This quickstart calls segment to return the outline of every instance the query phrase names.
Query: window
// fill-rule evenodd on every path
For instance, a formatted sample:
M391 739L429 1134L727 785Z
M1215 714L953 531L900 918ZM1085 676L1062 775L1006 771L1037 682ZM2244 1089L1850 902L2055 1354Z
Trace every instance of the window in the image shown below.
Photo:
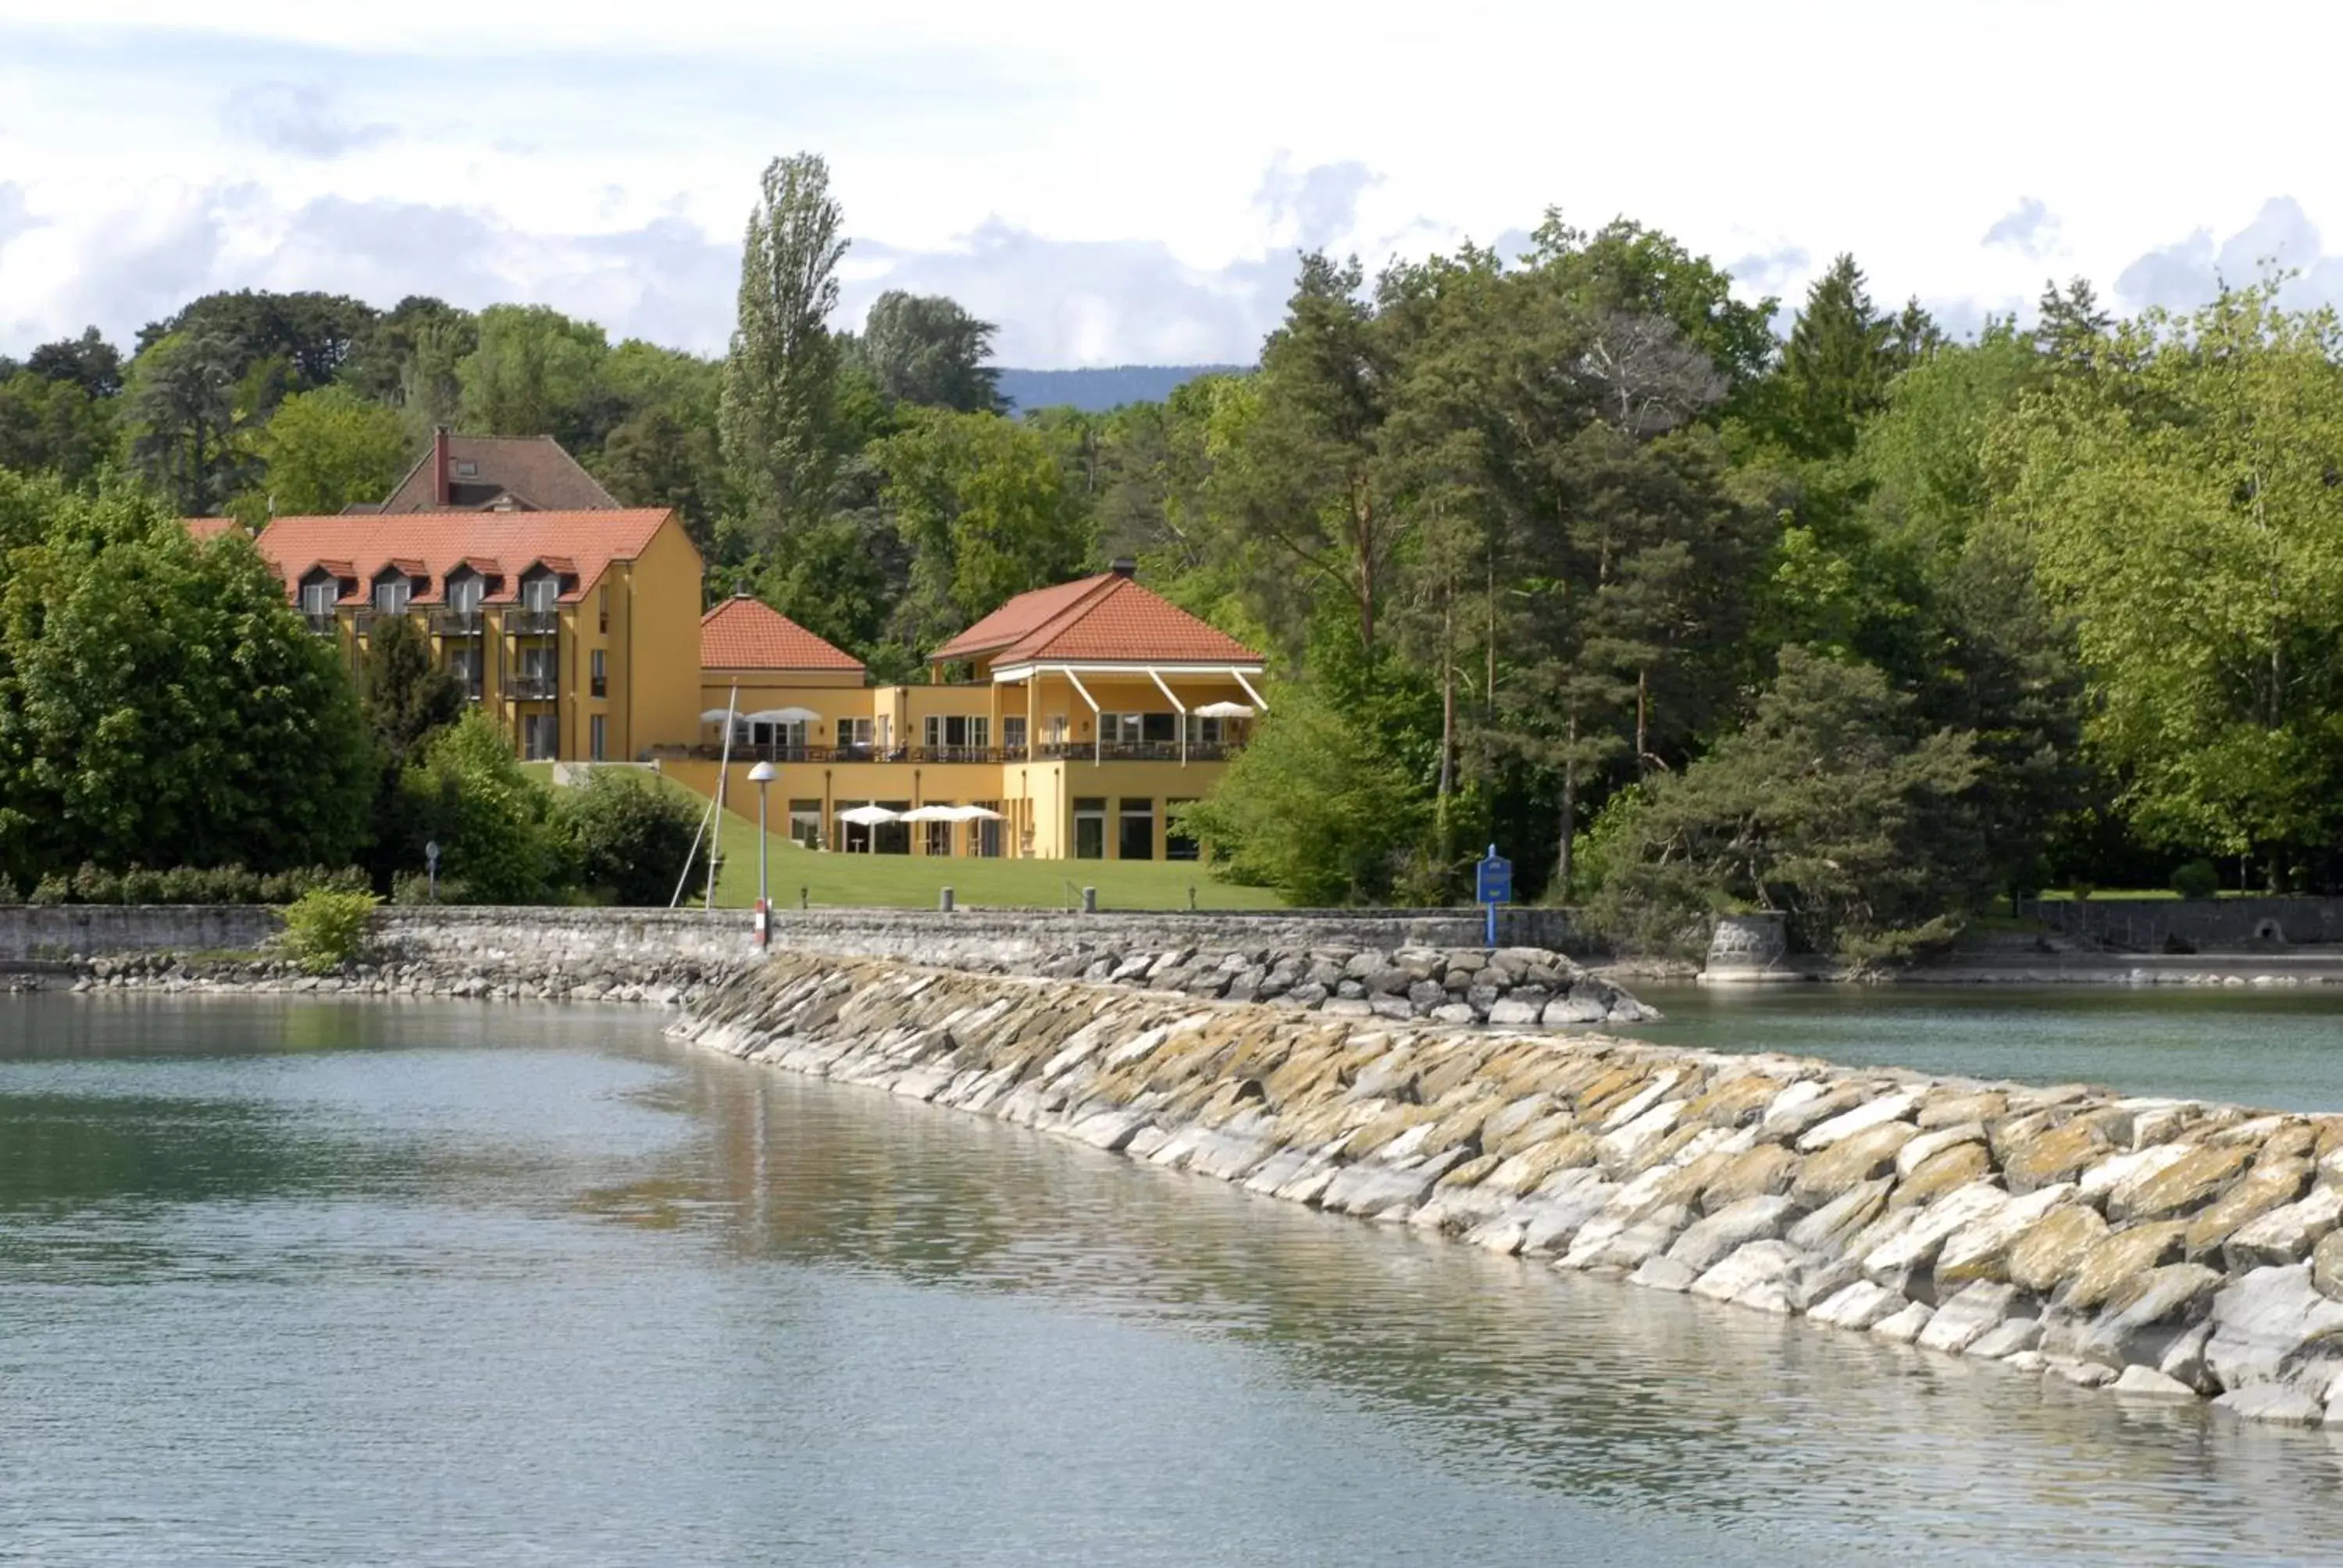
M1165 857L1168 861L1193 861L1200 859L1200 848L1196 839L1191 835L1176 830L1172 825L1178 808L1193 803L1188 800L1168 799L1165 803Z
M1141 739L1142 715L1106 713L1100 716L1100 739L1105 745L1137 744Z
M595 648L590 653L590 695L596 698L605 698L608 694L607 685L606 649Z
M872 746L872 720L867 718L842 718L836 720L836 746L842 751L867 752Z
M528 760L550 759L556 757L558 744L558 725L556 717L551 714L533 714L524 717L522 725L523 758Z
M1188 742L1192 749L1217 748L1222 742L1224 720L1217 718L1208 718L1191 715L1188 719Z
M898 821L878 825L873 830L873 849L880 854L910 855L911 825ZM878 802L883 807L900 815L910 809L910 803L907 799Z
M478 613L480 608L485 590L485 581L477 571L466 569L451 577L446 582L446 597L449 608L459 614L469 615Z
M1076 798L1073 802L1074 826L1074 858L1081 859L1102 859L1105 856L1105 827L1106 803L1104 798Z
M606 727L606 719L604 715L597 714L591 716L589 721L589 759L598 761L605 759Z
M1154 857L1154 815L1152 799L1123 799L1121 803L1117 852L1117 859L1127 860L1151 860Z
M805 849L822 849L821 801L818 799L793 799L789 803L789 837Z
M930 821L920 825L925 829L922 849L924 853L930 856L950 856L952 851L951 835L954 823L944 821Z
M1065 714L1053 714L1045 718L1044 726L1045 745L1054 753L1063 751L1068 740L1068 719Z
M551 571L541 571L525 579L522 585L522 608L533 612L548 612L555 610L559 593L559 578Z
M601 633L607 634L609 628L609 618L608 588L606 583L598 589L598 628Z
M1003 829L1006 824L1001 820L980 819L971 824L972 853L984 858L1000 858L1003 852ZM1001 809L1000 801L994 800L976 803L997 813Z
M477 644L450 648L447 655L446 669L462 686L470 700L478 700L482 695L482 651Z
M377 579L374 590L373 600L376 610L386 615L397 615L406 612L412 591L412 580L401 574Z
M1027 719L1022 716L1003 716L1002 747L1011 759L1023 759L1027 748Z
M943 753L948 756L970 752L981 753L989 748L990 720L989 716L946 716L930 715L924 724L925 746L930 753Z
M806 725L802 721L780 723L758 721L744 726L746 744L759 749L778 749L801 757L806 742Z
M339 579L329 576L307 579L300 588L303 612L312 616L332 615L341 592Z
M476 477L478 470L477 461L469 459L456 459L453 464L455 477L468 478Z

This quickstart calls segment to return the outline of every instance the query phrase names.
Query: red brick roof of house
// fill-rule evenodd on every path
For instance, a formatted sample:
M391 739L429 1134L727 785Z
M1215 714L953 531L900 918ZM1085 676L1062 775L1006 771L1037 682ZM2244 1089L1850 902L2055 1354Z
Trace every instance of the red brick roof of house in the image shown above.
M791 670L863 671L864 664L760 601L745 595L738 595L708 610L701 620L701 664L703 668Z
M504 437L449 434L438 438L379 506L364 508L359 511L395 514L437 510L575 511L620 509L620 504L551 437ZM435 457L447 465L445 497L435 482Z
M520 577L539 562L562 575L561 602L575 602L599 579L610 561L634 559L671 513L664 508L562 512L420 512L278 518L259 533L255 542L297 598L301 579L321 565L342 580L341 604L364 603L375 578L394 566L419 578L412 602L427 605L440 602L447 574L468 563L490 579L484 602L508 603L518 600Z
M197 543L207 542L233 532L242 532L241 524L234 518L196 517L181 519L187 532Z
M1262 655L1139 584L1128 571L1117 570L1017 596L931 654L933 660L986 658L997 668L1035 662L1075 662L1235 665L1252 667L1262 664Z

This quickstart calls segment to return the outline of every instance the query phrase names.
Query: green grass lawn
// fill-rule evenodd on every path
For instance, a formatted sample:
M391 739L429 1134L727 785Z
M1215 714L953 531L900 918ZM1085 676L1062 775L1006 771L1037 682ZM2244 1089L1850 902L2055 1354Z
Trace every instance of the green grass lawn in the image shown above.
M952 886L958 904L965 908L1061 908L1078 904L1081 887L1096 887L1101 910L1173 910L1188 908L1192 888L1200 909L1260 909L1282 907L1284 900L1271 890L1236 886L1217 880L1195 862L1073 861L814 852L777 833L770 836L770 890L776 908L796 908L801 888L811 905L936 909L942 887ZM758 879L757 832L752 796L748 816L727 808L719 834L722 853L715 900L719 906L745 908L754 904ZM706 798L670 780L661 781L704 810ZM704 896L704 885L687 895L695 903Z

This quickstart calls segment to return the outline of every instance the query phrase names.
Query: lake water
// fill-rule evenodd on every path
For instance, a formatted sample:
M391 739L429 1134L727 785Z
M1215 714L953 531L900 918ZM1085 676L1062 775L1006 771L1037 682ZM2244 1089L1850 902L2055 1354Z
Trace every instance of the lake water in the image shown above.
M52 1564L372 1563L1543 1564L2333 1563L2343 1529L2343 1439L2145 1406L1727 1307L1580 1278L1322 1215L960 1114L749 1067L661 1041L650 1012L274 1000L0 997L0 1562Z
M2212 1100L2276 1110L2343 1111L2343 988L2212 988L2095 986L1843 986L1790 983L1751 987L1636 985L1631 989L1664 1010L1665 1021L1628 1031L1654 1042L1734 1051L1770 1050L1815 1056L1856 1066L1897 1065L1936 1073L2046 1083L2077 1081L2110 1085L2129 1093Z

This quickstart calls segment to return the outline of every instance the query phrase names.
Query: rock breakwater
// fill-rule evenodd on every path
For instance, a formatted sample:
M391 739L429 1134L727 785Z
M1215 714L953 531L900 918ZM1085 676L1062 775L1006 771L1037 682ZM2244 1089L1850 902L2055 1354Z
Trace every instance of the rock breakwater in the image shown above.
M1151 949L1080 942L1020 960L983 962L956 961L948 966L999 974L1021 974L1182 994L1199 1000L1252 1002L1322 1011L1331 1016L1553 1027L1647 1021L1660 1015L1615 985L1586 971L1563 953L1539 948L1465 949L1325 947L1308 949L1210 945Z
M719 988L671 1031L732 1055L1047 1129L1100 1148L1362 1219L1420 1228L1565 1270L1604 1274L2144 1398L2207 1398L2243 1417L2309 1423L2343 1416L2343 1117L2257 1114L2231 1106L1850 1070L1785 1056L1734 1056L1206 999L1084 980L936 972L888 961L784 954Z

